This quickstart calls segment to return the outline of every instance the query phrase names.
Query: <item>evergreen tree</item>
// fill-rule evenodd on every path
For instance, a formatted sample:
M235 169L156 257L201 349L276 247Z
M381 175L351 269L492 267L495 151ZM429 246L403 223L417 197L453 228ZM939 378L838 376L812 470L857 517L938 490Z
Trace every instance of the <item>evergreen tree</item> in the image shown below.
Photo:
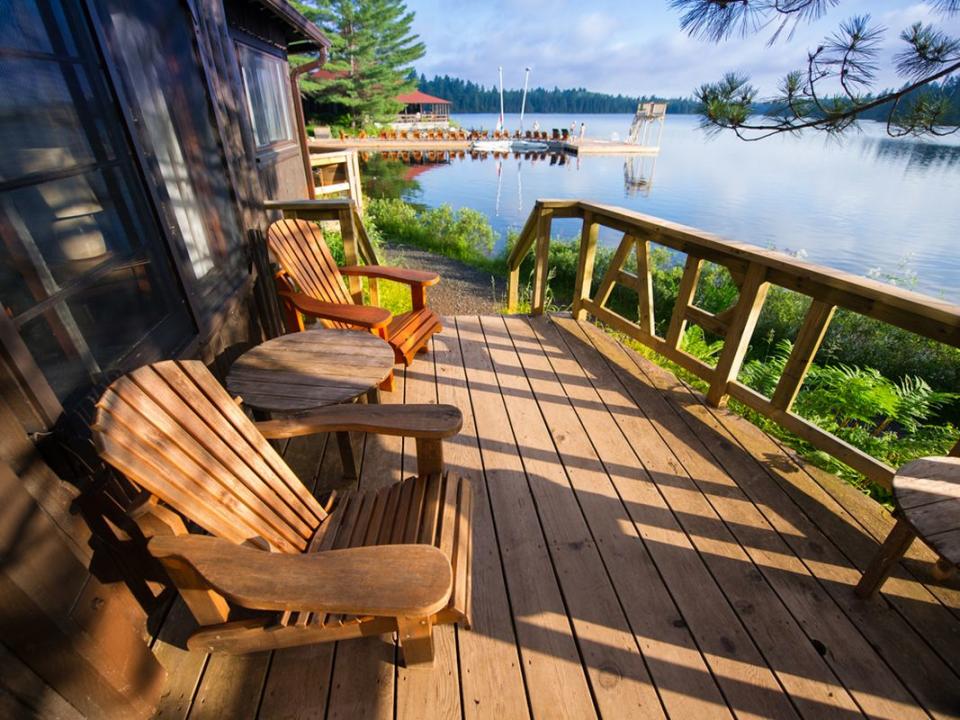
M838 134L853 126L859 118L872 117L886 122L889 135L943 135L956 132L956 79L960 74L960 39L928 23L917 22L900 32L901 45L891 62L905 83L897 90L873 91L882 58L881 48L886 29L872 22L869 14L850 18L806 56L800 67L785 76L775 97L758 103L758 91L744 74L728 73L718 82L704 84L696 91L704 126L714 130L729 129L745 140L756 140L776 134L815 130ZM683 11L681 26L695 37L718 41L773 28L772 43L781 35L789 36L799 23L816 20L841 3L835 0L669 0L672 6ZM960 15L960 0L929 0L928 7L949 18Z
M341 107L354 129L373 122L391 120L403 107L395 99L397 95L415 88L418 80L411 66L425 54L425 46L411 30L414 13L408 10L403 0L310 0L295 3L300 11L323 29L331 41L329 59L324 67L333 77L326 79L306 78L301 85L301 89L322 103Z

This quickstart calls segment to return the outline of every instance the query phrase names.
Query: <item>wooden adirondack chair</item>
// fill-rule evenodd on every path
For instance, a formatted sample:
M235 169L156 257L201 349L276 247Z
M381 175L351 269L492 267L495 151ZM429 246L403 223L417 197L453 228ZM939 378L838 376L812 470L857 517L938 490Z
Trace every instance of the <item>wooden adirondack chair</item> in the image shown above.
M268 246L282 269L278 277L278 290L286 309L288 329L294 331L304 329L300 314L317 318L327 327L355 327L367 329L384 338L394 349L396 361L409 365L418 352L425 349L432 335L443 330L439 317L426 306L426 288L436 284L441 278L435 273L417 270L370 265L338 268L331 255L318 224L300 219L283 219L273 223L268 230ZM394 317L387 309L355 304L342 279L343 275L364 276L395 281L410 286L413 310Z
M469 628L471 495L468 481L443 471L441 438L457 434L463 420L459 410L451 405L336 405L308 416L253 423L200 361L170 361L145 366L113 382L98 403L93 435L103 458L147 492L131 514L148 540L148 549L161 563L201 627L188 639L189 648L212 652L242 653L397 632L407 664L432 661L432 625L455 622ZM376 492L355 493L323 508L266 440L335 431L360 431L417 438L418 475ZM181 518L173 508L213 535L189 534Z

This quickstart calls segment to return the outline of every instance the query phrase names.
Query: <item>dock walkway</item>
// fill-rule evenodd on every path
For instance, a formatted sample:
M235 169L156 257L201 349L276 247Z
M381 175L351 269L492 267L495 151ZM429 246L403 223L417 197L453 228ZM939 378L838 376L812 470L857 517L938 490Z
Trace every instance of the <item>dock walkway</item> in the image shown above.
M424 139L392 140L378 138L312 139L308 142L311 152L329 152L347 149L369 152L394 151L422 152L437 151L470 152L471 140L428 140ZM659 147L637 145L629 143L587 138L581 140L559 141L545 141L549 148L548 152L564 152L577 155L650 155L659 153Z

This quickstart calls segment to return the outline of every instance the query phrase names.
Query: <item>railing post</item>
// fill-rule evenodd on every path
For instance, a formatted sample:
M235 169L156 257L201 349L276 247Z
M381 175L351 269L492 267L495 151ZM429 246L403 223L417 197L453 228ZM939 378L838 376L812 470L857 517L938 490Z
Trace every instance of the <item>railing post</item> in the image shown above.
M599 229L599 225L594 221L592 212L584 211L583 222L572 308L572 313L575 320L585 320L586 312L582 305L584 300L589 300L595 261L595 255Z
M543 314L546 302L547 284L547 277L549 266L549 247L553 213L551 209L543 208L537 220L535 254L534 282L531 312L534 316Z
M653 291L650 257L650 242L645 238L641 239L637 238L635 244L636 260L637 268L636 272L639 283L637 290L638 296L638 323L641 329L651 336L655 334L655 325Z
M518 263L515 268L510 268L508 275L507 302L507 312L511 314L515 313L519 299L519 279L520 267Z
M758 264L751 264L746 272L740 292L740 296L734 310L719 359L706 398L707 402L714 407L719 407L726 397L728 383L737 376L746 353L769 287L766 281L766 268Z
M819 300L813 300L808 310L782 374L771 400L774 406L785 411L790 410L825 335L836 308L832 305Z
M679 349L685 331L687 319L687 310L694 299L702 266L702 259L688 254L678 290L678 294L669 325L666 340L670 347Z
M354 222L354 209L349 206L338 212L344 251L345 265L359 265L356 241L356 228ZM348 281L350 293L356 304L363 304L362 284L360 278L355 276L349 276Z

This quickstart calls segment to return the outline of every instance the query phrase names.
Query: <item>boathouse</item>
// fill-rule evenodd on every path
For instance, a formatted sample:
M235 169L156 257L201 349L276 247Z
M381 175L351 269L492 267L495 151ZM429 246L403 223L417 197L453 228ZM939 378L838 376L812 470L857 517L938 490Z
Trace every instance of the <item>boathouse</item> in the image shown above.
M416 129L431 129L448 127L451 105L451 101L430 95L419 90L415 90L411 92L398 95L396 100L404 104L404 108L399 115L392 127L399 129L411 128Z

